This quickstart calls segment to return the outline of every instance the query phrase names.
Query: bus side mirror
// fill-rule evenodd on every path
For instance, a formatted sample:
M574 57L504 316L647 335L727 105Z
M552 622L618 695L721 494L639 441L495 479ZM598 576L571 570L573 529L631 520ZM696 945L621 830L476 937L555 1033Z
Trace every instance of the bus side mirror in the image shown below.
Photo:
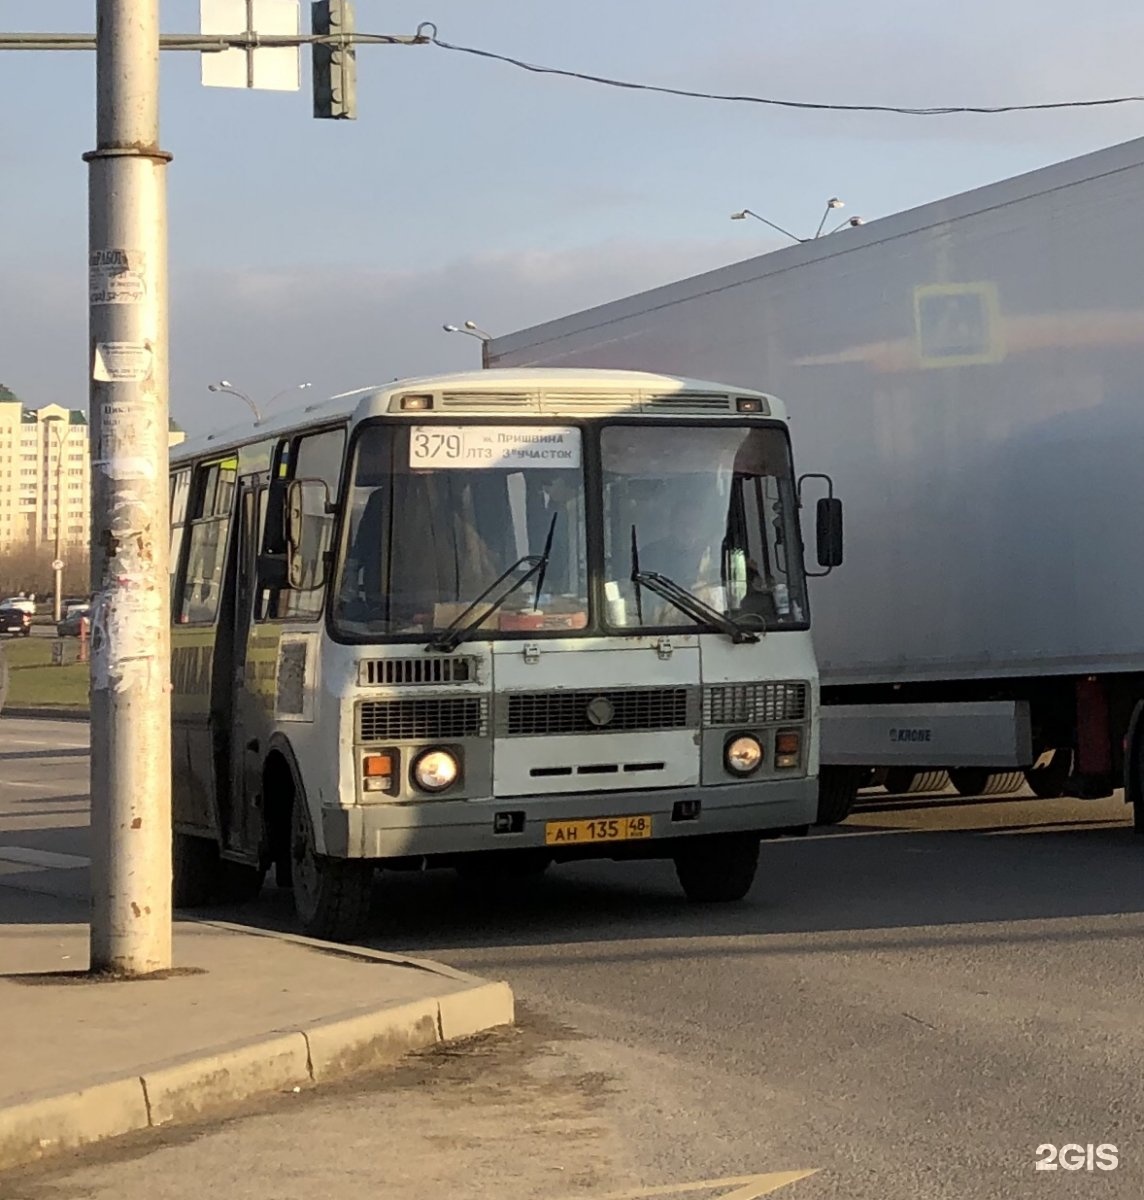
M800 508L804 505L804 484L809 480L821 480L827 485L827 496L817 500L816 511L817 557L823 571L807 573L812 576L824 576L843 562L843 533L842 502L834 497L832 479L827 475L819 473L810 473L800 477L797 484L798 503Z
M288 586L295 590L313 590L324 586L326 565L323 545L307 545L307 532L311 541L321 543L321 533L331 519L329 515L329 491L325 482L317 479L301 479L290 482L286 495L285 513L286 572Z
M829 570L842 565L843 559L843 511L842 502L836 498L831 497L818 499L816 510L817 556L819 565Z

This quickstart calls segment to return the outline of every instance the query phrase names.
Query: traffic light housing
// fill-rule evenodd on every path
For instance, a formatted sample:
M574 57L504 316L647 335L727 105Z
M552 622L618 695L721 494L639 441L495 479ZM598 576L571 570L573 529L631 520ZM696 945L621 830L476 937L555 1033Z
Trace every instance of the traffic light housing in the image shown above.
M356 49L351 43L313 43L312 52L314 117L322 119L356 119ZM352 34L354 30L354 13L350 0L313 0L311 25L314 36L323 37Z

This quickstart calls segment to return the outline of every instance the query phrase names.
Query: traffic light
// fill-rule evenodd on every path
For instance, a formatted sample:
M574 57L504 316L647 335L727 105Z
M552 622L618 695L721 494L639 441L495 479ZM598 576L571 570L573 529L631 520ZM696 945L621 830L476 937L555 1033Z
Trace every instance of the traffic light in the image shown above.
M314 43L312 49L314 117L327 119L356 119L356 49L352 44ZM354 28L354 15L351 0L312 0L312 34L321 37L352 34Z

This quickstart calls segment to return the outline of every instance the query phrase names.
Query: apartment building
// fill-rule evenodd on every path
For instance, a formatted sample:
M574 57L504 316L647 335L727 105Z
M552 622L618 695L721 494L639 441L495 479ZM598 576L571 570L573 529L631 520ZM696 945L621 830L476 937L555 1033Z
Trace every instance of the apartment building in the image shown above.
M89 429L86 413L53 403L37 409L28 408L10 390L0 385L0 554L54 552L58 528L64 559L70 550L87 552L90 538L90 460ZM186 435L172 421L168 445L180 443Z

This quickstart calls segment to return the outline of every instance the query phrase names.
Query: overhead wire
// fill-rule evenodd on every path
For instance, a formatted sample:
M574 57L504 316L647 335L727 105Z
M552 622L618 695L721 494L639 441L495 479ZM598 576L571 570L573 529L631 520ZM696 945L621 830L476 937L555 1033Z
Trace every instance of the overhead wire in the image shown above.
M1144 102L1144 95L1128 95L1088 99L990 105L954 105L912 106L881 104L810 101L745 94L710 92L613 78L581 71L533 63L502 53L449 42L439 37L436 24L424 21L418 28L417 37L440 49L486 60L502 63L533 74L556 76L629 91L647 92L686 98L789 109L829 112L896 114L910 116L936 116L970 114L986 115L1071 109L1100 108Z

